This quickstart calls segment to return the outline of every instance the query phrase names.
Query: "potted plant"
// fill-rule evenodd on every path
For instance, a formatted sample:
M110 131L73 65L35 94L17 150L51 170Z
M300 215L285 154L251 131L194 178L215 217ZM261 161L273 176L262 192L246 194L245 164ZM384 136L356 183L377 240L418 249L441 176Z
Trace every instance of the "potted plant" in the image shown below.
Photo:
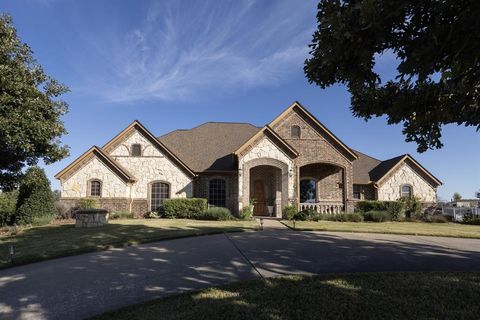
M254 198L251 198L250 201L250 205L252 213L254 212L254 208L256 201Z
M275 199L273 198L268 198L267 201L267 208L269 216L272 216L274 211L275 201Z

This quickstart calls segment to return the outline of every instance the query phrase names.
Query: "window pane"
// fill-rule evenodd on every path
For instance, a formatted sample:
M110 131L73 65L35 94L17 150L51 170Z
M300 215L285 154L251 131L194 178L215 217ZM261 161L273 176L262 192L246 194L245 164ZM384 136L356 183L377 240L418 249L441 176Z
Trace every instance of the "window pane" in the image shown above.
M307 202L314 203L316 202L316 184L315 180L310 179L300 180L300 202L305 203Z
M353 185L353 195L354 199L361 199L361 193L360 186L356 185Z
M169 184L160 182L156 182L151 184L151 211L161 211L163 208L163 204L164 200L169 198Z
M131 147L131 152L132 156L141 156L141 145L139 144L133 144Z
M99 181L95 181L95 180L90 182L90 196L95 196L100 197L101 195L101 184Z
M291 137L294 138L300 138L301 130L299 126L292 126L291 129Z
M409 186L402 186L402 197L410 197L412 196L411 187Z
M226 205L226 187L225 180L221 179L212 179L209 183L209 203L211 206L220 207L225 207Z

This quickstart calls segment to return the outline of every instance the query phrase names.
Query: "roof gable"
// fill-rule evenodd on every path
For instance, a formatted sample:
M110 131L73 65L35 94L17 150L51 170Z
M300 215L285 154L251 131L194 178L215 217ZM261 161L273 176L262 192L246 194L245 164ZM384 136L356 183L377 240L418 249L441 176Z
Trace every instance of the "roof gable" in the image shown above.
M138 132L142 135L155 147L171 161L175 163L179 168L190 176L195 176L195 173L179 158L171 151L149 131L137 120L135 120L128 126L108 142L102 148L107 154L113 151L120 142L134 130Z
M126 182L132 182L136 181L136 178L116 161L110 157L105 153L97 146L93 146L83 154L54 176L57 179L61 179L65 177L69 173L82 164L85 160L89 160L89 156L93 156L100 160L103 164L110 168L116 175Z
M239 148L234 152L235 155L240 156L250 147L256 143L261 137L266 136L276 145L286 153L292 159L298 157L298 152L284 140L272 129L267 125L259 131L248 140Z
M313 128L323 136L325 135L329 140L330 144L344 152L350 162L358 158L357 154L344 143L337 137L313 115L297 101L295 101L278 116L268 124L269 127L274 128L286 117L293 111L308 120L312 124Z
M432 182L432 184L438 186L443 184L439 179L434 176L427 170L417 161L413 157L408 154L405 154L400 156L384 161L377 167L373 170L373 177L378 185L382 184L387 177L398 169L402 163L406 163L416 171Z

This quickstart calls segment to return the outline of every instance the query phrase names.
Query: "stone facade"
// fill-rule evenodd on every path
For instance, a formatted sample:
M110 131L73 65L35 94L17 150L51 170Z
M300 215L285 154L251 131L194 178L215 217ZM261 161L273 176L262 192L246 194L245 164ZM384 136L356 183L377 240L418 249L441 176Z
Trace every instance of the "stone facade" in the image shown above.
M414 170L407 163L403 163L399 168L386 178L378 188L378 200L393 201L399 199L401 196L401 187L404 185L408 185L412 187L413 195L420 198L424 202L436 202L436 188L431 185L430 183Z
M77 213L75 217L76 222L75 227L85 228L96 227L100 227L108 223L108 217L109 213L107 212L100 212L96 213Z

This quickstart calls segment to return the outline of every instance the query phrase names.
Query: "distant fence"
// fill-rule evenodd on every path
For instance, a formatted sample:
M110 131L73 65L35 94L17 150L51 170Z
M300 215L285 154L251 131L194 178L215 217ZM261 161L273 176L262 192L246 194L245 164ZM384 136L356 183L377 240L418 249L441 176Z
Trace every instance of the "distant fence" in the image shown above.
M463 216L466 214L480 215L480 208L478 207L449 207L445 206L443 207L442 208L442 214L447 216L451 216L453 221L457 221L459 222L463 221Z

